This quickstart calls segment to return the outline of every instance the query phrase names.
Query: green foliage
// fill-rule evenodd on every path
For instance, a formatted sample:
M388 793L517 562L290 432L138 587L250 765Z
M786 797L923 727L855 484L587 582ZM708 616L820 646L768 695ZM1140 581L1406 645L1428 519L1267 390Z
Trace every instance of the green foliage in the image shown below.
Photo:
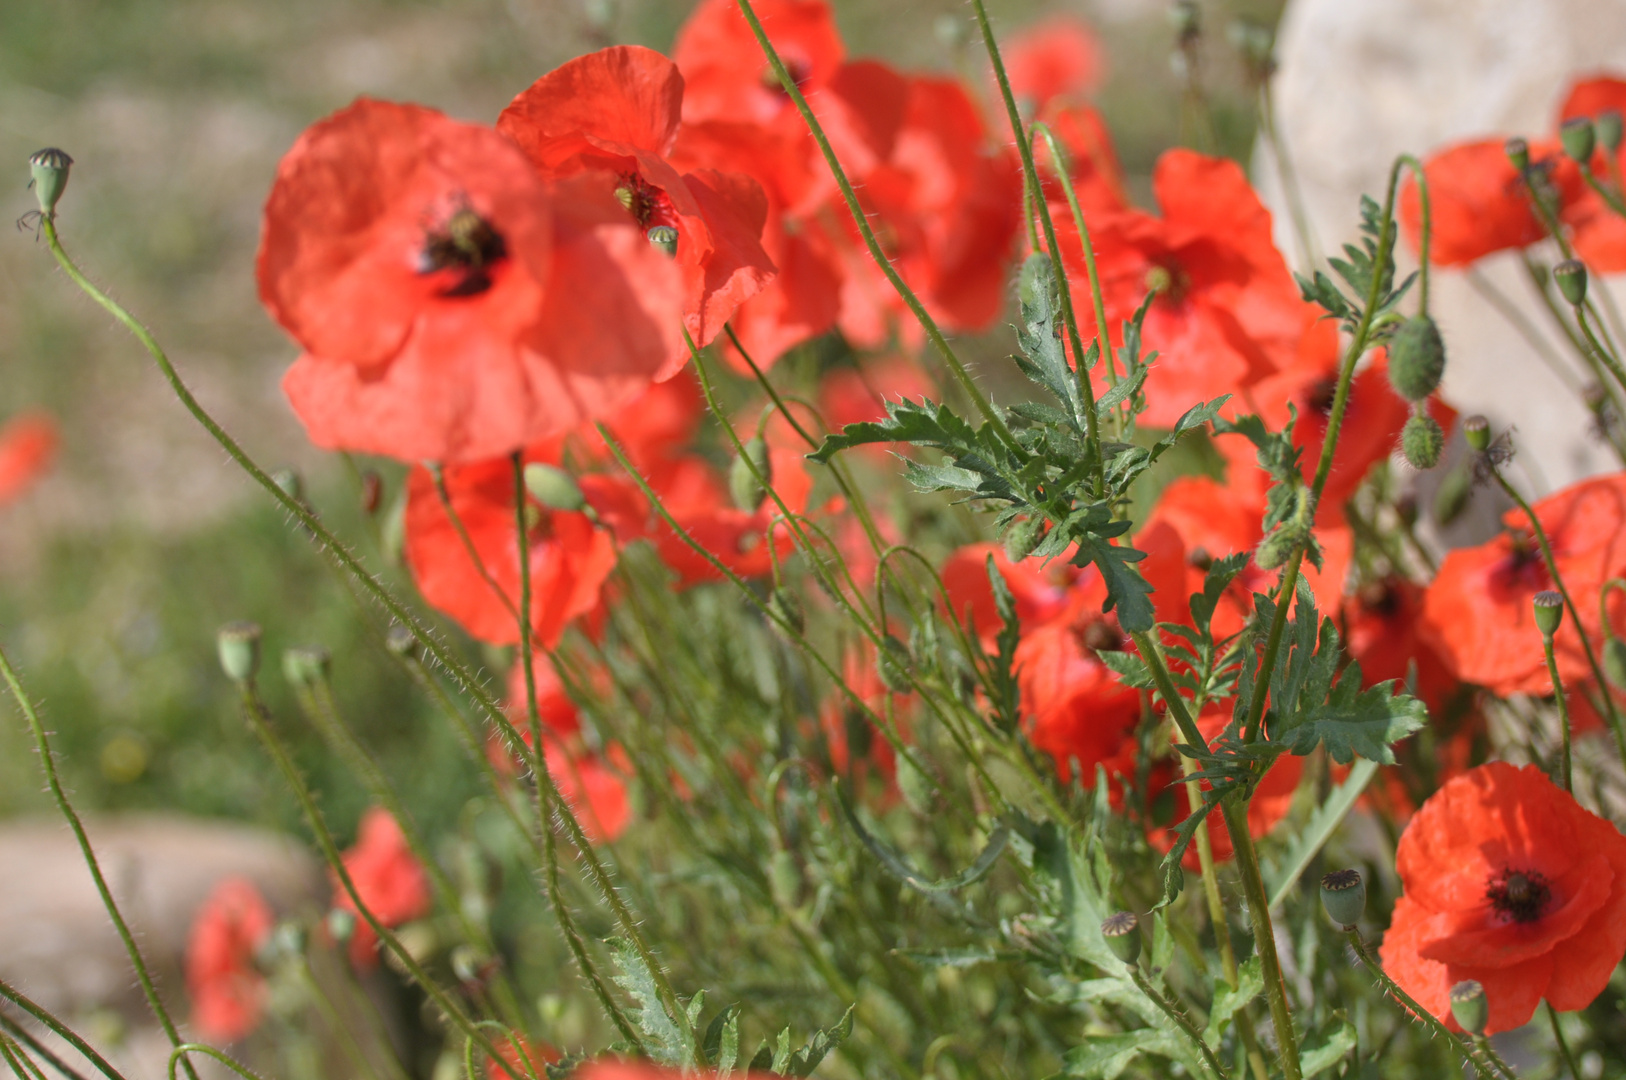
M1354 295L1344 293L1333 280L1319 270L1309 277L1296 275L1304 300L1320 305L1330 316L1338 318L1347 332L1354 334L1367 315L1366 304L1376 282L1378 302L1370 315L1374 324L1394 312L1417 276L1409 275L1398 287L1394 287L1395 264L1393 259L1394 233L1391 229L1387 242L1380 251L1382 232L1382 207L1369 196L1363 195L1361 201L1360 245L1344 244L1345 259L1329 258L1329 264Z

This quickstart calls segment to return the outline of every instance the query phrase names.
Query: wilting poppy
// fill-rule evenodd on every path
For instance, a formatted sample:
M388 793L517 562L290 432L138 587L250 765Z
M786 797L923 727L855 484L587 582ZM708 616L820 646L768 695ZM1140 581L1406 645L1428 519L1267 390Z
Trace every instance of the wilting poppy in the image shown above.
M1613 825L1582 808L1536 767L1490 762L1449 781L1414 815L1398 845L1396 863L1404 891L1380 950L1385 969L1420 1004L1453 1029L1457 1027L1449 1008L1449 987L1471 978L1484 986L1489 1007L1487 1034L1518 1027L1530 1020L1541 998L1562 1012L1586 1008L1605 987L1626 950L1626 840Z
M432 905L427 874L409 846L397 820L382 808L372 807L362 816L356 844L343 854L343 865L367 910L385 927L393 927L427 915ZM376 936L367 921L357 918L350 950L352 962L360 966L370 966L376 959ZM353 899L334 874L334 908L359 914Z
M239 876L222 880L211 891L193 921L186 952L186 980L192 1003L191 1021L205 1039L231 1043L250 1033L258 1024L268 992L265 978L254 964L255 954L269 938L274 921L272 912L252 882Z

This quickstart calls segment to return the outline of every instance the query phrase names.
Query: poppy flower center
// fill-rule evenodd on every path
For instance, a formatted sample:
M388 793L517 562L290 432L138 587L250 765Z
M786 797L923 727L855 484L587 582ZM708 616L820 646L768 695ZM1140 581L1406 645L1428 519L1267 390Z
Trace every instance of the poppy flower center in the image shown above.
M1526 923L1540 919L1553 895L1544 876L1534 871L1517 871L1505 868L1498 874L1487 881L1486 898L1500 915L1513 922Z
M1155 263L1146 270L1144 281L1146 289L1150 292L1156 293L1160 298L1177 305L1183 302L1191 287L1191 277L1176 263Z
M1123 635L1114 626L1103 620L1091 623L1080 632L1079 641L1087 649L1093 652L1121 650L1125 642Z
M1400 593L1391 580L1368 583L1359 590L1358 597L1363 611L1381 618L1387 618L1398 613L1400 606Z
M655 225L665 225L676 224L668 210L669 202L661 189L647 183L640 174L634 172L621 175L615 191L616 199L627 209L642 230Z
M441 225L426 231L423 248L419 251L418 272L423 276L449 270L455 279L440 291L440 295L452 297L477 295L492 287L489 268L507 255L506 241L495 228L465 203L457 208Z
M1337 382L1335 377L1328 375L1317 381L1310 387L1305 399L1306 405L1314 414L1325 415L1330 413L1336 396Z
M1211 553L1204 546L1198 545L1192 549L1187 558L1188 564L1193 567L1206 573L1212 567L1215 560Z
M798 89L803 87L811 75L811 66L806 61L790 57L784 57L783 62L787 72ZM776 94L784 101L788 102L790 98L773 68L769 66L763 68L759 76L761 84L765 89Z

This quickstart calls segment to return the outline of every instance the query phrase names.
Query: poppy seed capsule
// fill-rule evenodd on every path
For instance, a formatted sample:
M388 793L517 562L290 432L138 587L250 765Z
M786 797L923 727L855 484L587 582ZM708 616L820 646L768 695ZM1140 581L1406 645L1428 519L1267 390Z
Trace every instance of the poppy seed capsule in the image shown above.
M1012 563L1021 562L1030 555L1043 537L1046 521L1044 517L1040 516L1026 519L1015 524L1007 531L1004 540L1004 546L1007 557Z
M1608 152L1613 153L1619 149L1622 143L1623 130L1622 113L1617 110L1606 110L1598 115L1595 122L1595 129L1598 141Z
M1504 150L1509 161L1521 175L1527 172L1530 166L1529 146L1527 141L1521 137L1515 137L1507 140L1504 145Z
M1428 315L1418 315L1406 321L1395 334L1389 348L1388 374L1393 388L1405 399L1412 402L1422 401L1438 387L1445 365L1445 351L1442 337L1435 322Z
M1602 666L1606 679L1617 689L1626 689L1626 641L1612 635L1605 640L1603 647Z
M544 506L558 511L579 511L586 503L583 492L573 477L562 469L545 463L530 463L524 467L523 478L526 489L531 496Z
M1444 434L1438 423L1431 417L1425 414L1415 414L1409 418L1403 428L1401 439L1402 450L1406 460L1413 467L1420 470L1431 469L1437 465L1443 448Z
M753 513L759 508L766 497L765 484L772 483L772 470L766 442L759 434L743 444L742 453L735 458L730 471L730 492L736 507L744 512Z
M1483 453L1488 449L1490 442L1489 422L1487 418L1482 415L1477 414L1467 418L1463 421L1462 428L1465 439L1470 449L1477 453Z
M1560 130L1560 140L1566 155L1578 163L1585 164L1590 161L1597 142L1592 121L1589 117L1575 117L1562 123Z
M282 670L287 681L296 686L308 686L327 679L331 668L331 653L323 646L303 646L284 650L282 657Z
M1321 879L1321 896L1323 905L1333 922L1343 927L1353 927L1359 920L1364 912L1367 897L1364 879L1357 869L1344 869L1329 873Z
M226 675L235 681L242 682L253 678L258 671L260 655L261 628L255 623L243 621L229 623L221 627L217 634L217 645L220 664Z
M646 236L651 245L662 251L669 257L675 257L679 239L678 231L670 226L654 226L647 231Z
M1544 638L1551 639L1561 624L1563 611L1563 598L1558 592L1551 590L1544 590L1535 595L1532 602L1535 623Z
M1139 958L1142 947L1142 941L1138 926L1138 917L1130 912L1118 912L1108 917L1101 925L1101 931L1108 946L1117 957L1127 965L1135 965Z
M54 208L65 190L73 160L66 152L56 148L45 148L30 156L31 185L34 189L41 213L47 218L54 218Z
M1584 303L1587 294L1588 274L1585 265L1578 260L1570 259L1559 263L1553 268L1553 277L1562 295L1572 306L1579 307Z
M1457 1023L1466 1031L1474 1035L1482 1035L1488 1020L1488 1001L1482 984L1475 980L1465 980L1452 986L1448 995L1452 1014Z

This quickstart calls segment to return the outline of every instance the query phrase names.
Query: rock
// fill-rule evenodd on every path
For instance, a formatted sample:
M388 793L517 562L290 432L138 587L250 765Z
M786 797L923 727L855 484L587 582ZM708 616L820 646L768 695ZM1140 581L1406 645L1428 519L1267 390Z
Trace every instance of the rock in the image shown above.
M1280 132L1302 188L1307 216L1324 254L1355 237L1361 193L1381 199L1390 163L1401 151L1423 156L1444 144L1468 138L1547 135L1571 79L1610 67L1626 72L1626 5L1609 0L1290 0L1279 27L1275 86ZM1541 357L1460 271L1437 271L1430 304L1446 338L1450 357L1442 390L1446 399L1466 413L1483 412L1498 427L1517 425L1515 478L1538 496L1585 476L1621 467L1607 448L1588 435L1591 420L1573 388L1584 383L1578 358L1564 348L1514 256L1501 254L1480 262L1481 274L1534 324L1564 361L1566 377L1554 376ZM1297 251L1275 163L1262 151L1254 168L1259 186L1274 210L1282 250ZM1414 263L1402 242L1402 261Z

